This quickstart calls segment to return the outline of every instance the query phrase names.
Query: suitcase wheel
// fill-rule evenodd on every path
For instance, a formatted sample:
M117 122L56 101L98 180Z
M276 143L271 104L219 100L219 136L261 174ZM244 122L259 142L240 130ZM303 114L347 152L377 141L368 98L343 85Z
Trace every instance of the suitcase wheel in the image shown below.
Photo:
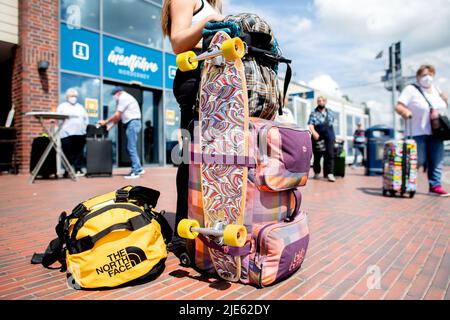
M181 254L179 258L181 266L184 267L190 267L191 265L191 259L188 253L185 252Z

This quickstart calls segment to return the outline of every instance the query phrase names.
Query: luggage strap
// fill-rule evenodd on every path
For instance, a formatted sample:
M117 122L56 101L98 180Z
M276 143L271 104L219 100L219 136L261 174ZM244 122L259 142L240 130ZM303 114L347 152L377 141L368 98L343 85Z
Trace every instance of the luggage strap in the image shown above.
M92 236L87 236L75 241L73 241L68 249L70 254L78 254L90 250L94 247L95 243L110 233L116 230L124 230L135 231L140 229L150 224L152 220L152 218L145 215L139 215L129 219L123 223L119 223L115 224Z
M220 245L216 243L216 242L201 234L199 234L197 238L202 241L203 244L209 248L212 249L216 250L225 254L237 257L245 256L251 253L251 242L247 241L244 247L235 247L224 245Z

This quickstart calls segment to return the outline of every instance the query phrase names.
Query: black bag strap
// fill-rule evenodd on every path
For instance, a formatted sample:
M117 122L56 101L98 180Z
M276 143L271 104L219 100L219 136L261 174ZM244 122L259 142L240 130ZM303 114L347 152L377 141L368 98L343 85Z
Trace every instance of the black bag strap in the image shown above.
M421 94L424 98L428 104L430 109L433 109L433 107L431 103L427 97L425 95L422 89L416 84L412 84Z
M126 186L116 191L116 202L126 202L129 200L136 200L142 203L142 205L147 204L149 207L154 208L156 207L158 200L160 196L160 192L156 190L149 188L138 186L132 187L129 191L125 190L131 186Z
M150 224L153 218L142 215L138 215L134 217L127 220L126 222L114 224L98 233L92 236L87 236L82 238L78 240L73 241L70 245L68 249L70 254L78 254L91 249L94 247L95 243L110 233L117 230L124 230L135 231L140 229Z
M63 272L66 271L65 250L65 228L67 220L67 215L65 211L60 215L58 223L55 229L58 237L52 240L49 244L47 248L44 253L34 253L31 260L31 264L42 264L45 268L52 269L59 269ZM58 261L62 265L57 268L52 268L51 266Z
M153 214L156 221L160 224L161 230L164 240L166 244L170 243L172 239L173 231L172 227L170 225L167 220L164 216L165 211L158 212L154 212L153 210Z
M282 102L278 111L280 116L283 115L283 108L285 105L285 100L287 93L292 77L292 70L291 65L292 61L282 56L274 54L273 52L267 50L261 49L251 45L247 45L249 55L256 58L266 62L270 65L278 64L281 63L286 64L287 68L285 77L284 82L283 91Z

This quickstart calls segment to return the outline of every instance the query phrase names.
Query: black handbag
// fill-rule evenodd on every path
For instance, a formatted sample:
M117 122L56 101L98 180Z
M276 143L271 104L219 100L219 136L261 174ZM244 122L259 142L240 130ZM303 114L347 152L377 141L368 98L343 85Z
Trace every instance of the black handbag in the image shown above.
M314 140L313 145L314 152L320 153L321 152L325 152L326 150L325 140L321 140L317 141Z
M450 122L447 116L445 115L439 114L437 118L433 119L430 117L430 119L432 131L433 136L444 141L449 140L450 140ZM424 97L430 108L430 115L433 107L429 100L427 98L422 90L419 86L414 84L414 86L422 95Z

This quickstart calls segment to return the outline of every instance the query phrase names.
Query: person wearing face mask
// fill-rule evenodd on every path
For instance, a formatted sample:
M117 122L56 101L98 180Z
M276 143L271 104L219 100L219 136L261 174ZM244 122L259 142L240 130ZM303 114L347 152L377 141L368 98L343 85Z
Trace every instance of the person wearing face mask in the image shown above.
M76 89L71 88L66 91L66 101L60 104L57 108L57 112L70 115L68 119L59 122L60 130L61 147L69 162L72 165L78 177L84 175L82 168L84 160L84 149L86 142L86 128L89 123L89 120L87 112L81 104L77 103L78 93ZM68 177L68 173L66 170L64 177Z
M327 176L329 182L335 182L336 180L334 174L334 146L336 137L333 126L335 119L333 112L326 107L327 101L326 97L319 97L317 100L317 106L310 115L308 124L312 134L313 143L314 163L313 167L314 171L314 179L320 179L321 166L320 162L323 155L324 158L324 171L329 174Z
M444 144L442 140L432 135L431 120L433 117L437 117L439 113L446 113L448 105L448 98L434 83L434 78L436 74L435 68L431 65L422 65L418 70L416 76L417 83L406 87L400 95L396 108L396 112L406 119L411 119L412 131L413 138L417 142L419 167L427 163L427 170L430 194L447 198L450 194L443 189L441 184L444 154Z

